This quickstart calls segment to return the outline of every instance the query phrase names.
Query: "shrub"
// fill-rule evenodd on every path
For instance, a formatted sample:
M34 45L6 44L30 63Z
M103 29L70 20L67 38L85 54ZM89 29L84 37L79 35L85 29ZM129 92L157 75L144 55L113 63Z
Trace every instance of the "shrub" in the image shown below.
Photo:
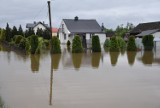
M70 47L71 43L68 39L67 43L67 47Z
M95 52L101 52L100 40L99 39L98 35L94 35L96 36L92 36L92 51Z
M136 51L137 49L135 42L135 40L134 36L130 36L128 42L127 47L127 51Z
M119 51L119 48L118 43L116 37L112 37L110 43L110 50L111 52L115 52Z
M38 36L34 35L33 34L30 38L31 50L31 54L35 54L36 51L38 47Z
M120 50L124 50L126 47L126 43L122 37L117 37L118 47L119 45Z
M61 53L60 43L60 39L59 41L58 37L52 37L51 42L51 53L53 54L57 53Z
M142 42L144 46L144 50L148 51L147 50L149 51L153 49L154 45L153 39L154 39L153 35L147 35L143 37Z
M72 53L79 53L83 52L82 42L79 36L77 35L76 35L73 40L72 45Z
M106 48L110 47L110 40L108 39L106 39L104 43L104 48Z
M14 41L16 45L20 45L19 44L22 38L24 38L24 37L20 35L16 35L15 37L14 35L13 41Z
M44 45L45 47L49 47L50 43L49 44L49 40L44 40Z

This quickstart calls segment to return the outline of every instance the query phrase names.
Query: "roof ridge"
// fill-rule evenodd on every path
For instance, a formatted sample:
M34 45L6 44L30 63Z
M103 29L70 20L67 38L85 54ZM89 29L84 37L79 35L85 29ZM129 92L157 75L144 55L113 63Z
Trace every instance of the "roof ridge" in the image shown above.
M140 24L147 24L156 23L160 23L160 21L153 21L155 22L151 22L139 23Z

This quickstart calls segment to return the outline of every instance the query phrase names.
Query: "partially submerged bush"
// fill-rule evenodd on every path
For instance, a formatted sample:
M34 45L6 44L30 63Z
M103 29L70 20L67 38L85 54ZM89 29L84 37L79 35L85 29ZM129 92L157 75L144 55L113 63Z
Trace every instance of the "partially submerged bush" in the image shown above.
M147 35L143 37L142 42L144 46L144 50L148 51L147 50L149 51L153 49L154 45L153 39L154 39L153 35Z
M118 47L119 45L120 50L125 50L126 46L126 44L125 40L121 37L117 37Z
M101 52L100 40L99 39L98 35L94 35L96 36L92 36L92 52Z
M79 36L77 35L76 35L73 40L72 45L72 53L79 53L83 52L82 42Z
M38 47L38 36L34 35L33 34L30 38L31 48L31 54L35 54L36 51Z
M106 48L110 47L110 40L108 39L106 39L104 43L104 48Z
M51 40L51 53L53 54L57 53L61 53L60 40L58 39L59 38L54 36Z
M127 51L136 51L137 49L135 42L135 37L134 36L130 36L128 42L127 47Z
M116 37L112 37L110 43L110 50L111 52L115 52L119 51L119 48L118 43Z

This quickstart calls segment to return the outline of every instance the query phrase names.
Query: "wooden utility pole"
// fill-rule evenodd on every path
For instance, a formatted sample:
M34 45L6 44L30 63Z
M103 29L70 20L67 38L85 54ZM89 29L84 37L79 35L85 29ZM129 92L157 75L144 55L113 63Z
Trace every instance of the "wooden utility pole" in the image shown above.
M49 18L50 30L50 37L52 40L52 27L51 14L51 10L50 1L48 1L48 6Z

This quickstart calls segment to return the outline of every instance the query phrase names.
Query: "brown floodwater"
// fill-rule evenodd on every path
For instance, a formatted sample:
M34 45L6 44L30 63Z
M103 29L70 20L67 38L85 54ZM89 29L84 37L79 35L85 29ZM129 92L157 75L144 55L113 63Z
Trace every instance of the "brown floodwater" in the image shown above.
M84 53L78 54L73 54L64 47L62 49L62 54L58 54L50 55L49 51L43 51L41 55L26 55L18 51L11 51L10 49L0 45L0 108L1 108L1 105L7 108L99 108L160 108L160 48L155 51L151 52L142 52L144 51L136 52L112 52L92 53L89 50Z

